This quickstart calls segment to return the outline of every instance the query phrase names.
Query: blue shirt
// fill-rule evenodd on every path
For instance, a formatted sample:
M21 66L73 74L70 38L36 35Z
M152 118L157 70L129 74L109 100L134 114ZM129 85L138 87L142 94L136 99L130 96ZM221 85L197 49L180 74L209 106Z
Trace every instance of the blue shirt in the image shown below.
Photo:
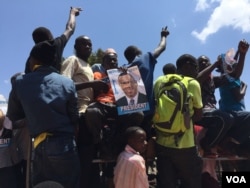
M149 104L150 110L144 112L145 115L149 115L154 114L155 104L153 89L154 73L155 66L157 62L158 61L154 58L152 53L150 52L147 53L142 55L135 58L133 62L128 65L130 67L135 66L137 65L141 75L142 79L144 83L147 96Z
M18 76L12 85L12 90L9 98L8 115L11 120L14 121L22 119L26 117L28 123L30 134L34 137L44 132L74 134L74 124L76 124L78 118L77 105L77 97L76 93L75 86L72 80L55 72L51 67L41 66L34 71L28 74Z
M93 72L98 72L105 73L106 71L104 67L103 68L102 64L98 63L94 64L91 66Z
M240 100L242 101L237 101L234 96L231 90L237 87L241 87L241 83L240 79L236 79L228 82L228 84L224 85L220 87L219 86L220 95L220 99L219 106L220 110L225 111L229 111L227 112L234 111L244 111L245 109L244 99Z

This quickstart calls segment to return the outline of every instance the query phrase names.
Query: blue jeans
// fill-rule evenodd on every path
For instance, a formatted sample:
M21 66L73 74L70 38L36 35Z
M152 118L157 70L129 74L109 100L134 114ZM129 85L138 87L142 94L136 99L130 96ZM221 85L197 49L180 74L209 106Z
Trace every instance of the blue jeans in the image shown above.
M16 171L14 166L10 166L8 167L0 168L0 187L3 188L18 188L19 186L18 187L19 182L17 180L16 175Z
M85 121L85 114L81 113L80 115L79 122L79 132L77 142L81 166L81 170L80 185L81 188L91 188L100 187L100 179L99 164L93 163L92 162L96 155L96 147L93 143L92 141L92 137L91 133L87 127Z
M156 144L157 167L158 172L157 177L157 188L176 188L179 179L181 182L181 188L201 188L202 159L198 156L196 147L177 149L164 147L158 144Z
M34 149L34 160L32 163L32 180L33 186L43 181L49 180L57 182L61 184L65 188L79 188L80 167L80 163L75 141L73 136L65 135L58 135L56 136L49 136Z

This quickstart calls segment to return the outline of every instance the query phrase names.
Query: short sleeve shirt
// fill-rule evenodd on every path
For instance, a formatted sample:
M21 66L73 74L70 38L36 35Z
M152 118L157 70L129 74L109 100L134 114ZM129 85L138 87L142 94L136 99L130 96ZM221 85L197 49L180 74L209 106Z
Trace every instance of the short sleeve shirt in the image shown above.
M60 72L61 64L63 60L63 57L62 57L64 49L68 41L65 35L60 35L62 36L56 37L57 38L53 39L54 43L53 45L55 46L56 51L56 55L55 60L52 65L52 67L56 68L57 71ZM31 71L29 67L29 57L26 62L25 69L25 73L30 73Z
M86 82L93 81L94 79L93 73L91 67L88 63L81 59L73 55L73 56L68 57L62 64L61 69L61 74L66 76L66 77L70 78L75 82ZM92 102L93 102L93 92L92 88L85 88L87 89L82 89L77 91L78 98L78 102L77 106L80 113L84 113L88 105Z
M244 100L238 101L235 98L231 90L235 88L239 88L241 87L241 83L240 79L236 79L231 81L230 81L226 84L220 87L219 86L220 96L220 101L219 106L220 110L229 112L232 111L240 111L245 110L245 107Z
M157 60L154 58L152 53L150 52L149 52L137 57L136 57L132 63L127 66L131 67L134 66L138 66L142 79L144 83L148 100L150 106L150 110L148 111L144 111L145 116L146 115L150 115L154 113L155 102L154 97L153 89L154 71Z
M158 131L156 131L157 136L156 138L156 142L161 145L166 147L173 148L177 148L177 149L194 147L195 146L194 131L193 127L193 123L191 120L191 124L192 124L189 129L187 129L183 135L183 136L180 137L178 141L178 145L176 145L174 138L174 136L166 136L160 132ZM194 79L190 78L187 90L191 98L189 101L190 102L189 106L190 110L189 109L191 118L192 117L194 113L194 108L199 109L201 109L203 105L202 102L200 84Z

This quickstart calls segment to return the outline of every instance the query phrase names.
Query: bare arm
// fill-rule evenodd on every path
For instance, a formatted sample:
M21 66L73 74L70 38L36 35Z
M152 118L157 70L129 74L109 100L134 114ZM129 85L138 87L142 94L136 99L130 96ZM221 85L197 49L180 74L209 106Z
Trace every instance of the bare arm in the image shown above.
M94 81L84 82L81 83L77 82L75 83L76 89L77 90L79 90L89 88L93 88L93 90L98 91L103 91L105 93L107 92L109 88L107 84L104 82L100 80L92 80Z
M207 78L208 78L212 71L220 65L221 61L217 60L219 61L217 61L213 64L212 64L206 68L204 69L200 72L199 71L197 78L196 76L197 82L198 80L201 85Z
M79 15L80 11L82 11L82 9L81 8L77 8L71 7L68 22L67 20L66 28L63 34L66 36L67 40L71 37L74 32L76 23L76 21L75 17Z
M235 101L239 101L243 99L246 93L247 85L243 82L242 82L240 87L233 88L232 91L233 94L235 99L237 100Z
M153 54L154 58L158 58L163 51L165 50L166 46L166 39L169 34L169 30L168 32L167 27L163 28L162 29L161 34L161 38L160 42L158 46L154 51Z
M194 108L194 116L193 114L192 119L194 123L198 121L202 118L203 112L202 113L202 108L198 109L199 108Z
M236 53L235 60L237 60L239 55L239 59L237 65L234 70L234 71L229 75L237 79L238 77L239 79L243 71L245 59L245 57L249 47L249 45L245 40L241 40L239 43L237 52Z
M241 84L241 91L240 91L243 96L244 97L246 93L247 88L247 84L243 82Z

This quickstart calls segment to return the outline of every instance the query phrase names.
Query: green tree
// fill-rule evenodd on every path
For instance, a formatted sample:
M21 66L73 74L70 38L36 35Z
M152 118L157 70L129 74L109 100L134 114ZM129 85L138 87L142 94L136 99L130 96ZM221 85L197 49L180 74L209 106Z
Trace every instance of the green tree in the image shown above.
M94 64L98 63L102 63L102 58L104 54L104 51L103 50L99 48L96 52L92 52L92 53L89 58L88 61L91 66Z

